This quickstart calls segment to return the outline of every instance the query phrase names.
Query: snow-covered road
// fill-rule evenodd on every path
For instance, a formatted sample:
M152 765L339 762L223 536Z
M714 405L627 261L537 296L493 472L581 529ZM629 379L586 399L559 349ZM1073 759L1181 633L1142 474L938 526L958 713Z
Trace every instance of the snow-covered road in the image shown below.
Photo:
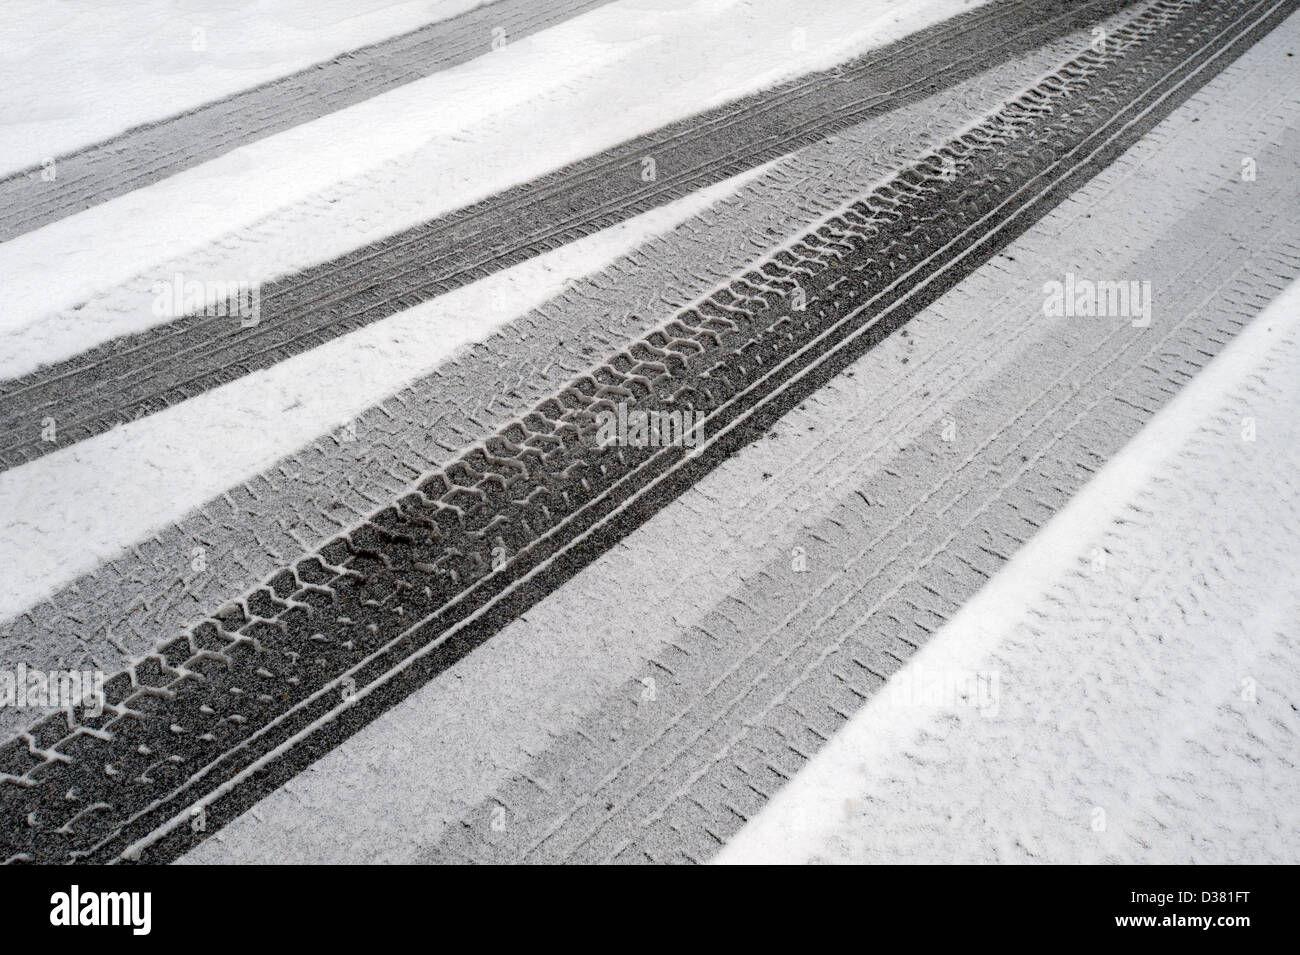
M0 706L0 860L387 862L1239 862L1300 860L1300 90L1294 83L1300 0L917 0L546 0L532 32L480 38L494 10L525 10L522 0L223 4L134 16L73 0L52 14L22 0L0 13L17 55L0 68L0 670L86 667L108 676L107 716ZM692 450L588 446L589 420L612 403L694 409L710 424ZM259 287L267 310L252 324L158 308L156 283L173 279ZM371 72L378 48L447 22L446 58L412 74L420 45ZM248 129L204 143L177 113L243 116ZM71 185L34 168L50 153L107 161ZM173 140L103 138L176 123ZM1046 304L1062 280L1071 290L1068 315ZM307 108L274 92L303 78ZM1102 291L1074 313L1076 283ZM30 184L47 197L6 209Z

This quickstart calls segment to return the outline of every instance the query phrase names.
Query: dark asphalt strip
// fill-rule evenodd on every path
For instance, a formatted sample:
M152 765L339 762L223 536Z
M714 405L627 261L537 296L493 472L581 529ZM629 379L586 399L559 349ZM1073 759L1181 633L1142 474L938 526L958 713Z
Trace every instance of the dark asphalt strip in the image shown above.
M113 138L55 158L55 177L47 182L38 166L0 177L0 243L215 158L237 148L345 108L491 52L495 29L504 31L505 42L520 39L600 6L609 0L500 0L460 15L338 56L293 74L169 118L135 127Z
M1129 0L1029 3L999 0L827 72L809 76L665 128L458 211L268 285L261 290L260 321L248 329L234 315L188 315L96 348L0 386L0 471L185 400L526 259L682 197L906 103L918 101L988 68L1095 22L1129 5ZM657 179L642 181L643 158L655 158ZM43 440L48 418L54 420L56 441Z
M38 861L172 859L447 668L607 549L1000 249L1108 164L1298 6L1300 0L1162 2L1113 34L1105 53L1086 52L971 132L950 143L664 327L591 372L361 525L110 681L105 714L51 717L0 751L0 857ZM706 413L705 441L695 450L595 446L595 415L617 402L635 409L692 408Z

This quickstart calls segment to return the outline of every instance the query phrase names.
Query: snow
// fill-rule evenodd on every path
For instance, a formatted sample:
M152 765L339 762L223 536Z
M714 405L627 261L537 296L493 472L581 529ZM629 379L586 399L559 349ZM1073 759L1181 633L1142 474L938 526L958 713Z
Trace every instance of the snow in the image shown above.
M1294 415L1300 371L1300 283L1294 283L1193 380L898 673L721 852L715 861L725 864L829 862L1295 862L1300 859L1300 716L1300 618L1295 541L1300 529L1300 423Z
M121 0L112 4L89 0L7 0L0 8L0 35L4 36L5 56L0 65L0 175L38 165L44 158L63 155L141 124L170 117L203 104L298 71L348 51L452 17L481 5L485 0L257 0L179 4L165 0Z
M618 0L484 56L237 150L142 190L106 202L0 245L0 376L12 377L160 321L149 307L152 282L182 272L192 278L260 283L336 256L680 119L809 71L822 69L972 7L968 0L921 0L903 7L891 0L817 0L803 4L796 18L783 0Z
M0 597L0 620L8 619L138 541L145 540L221 492L247 481L308 442L341 426L448 359L458 348L483 340L503 324L559 294L574 277L593 273L763 174L763 166L545 254L142 419L62 449L0 475L0 513L10 517L0 529L0 565L10 569Z

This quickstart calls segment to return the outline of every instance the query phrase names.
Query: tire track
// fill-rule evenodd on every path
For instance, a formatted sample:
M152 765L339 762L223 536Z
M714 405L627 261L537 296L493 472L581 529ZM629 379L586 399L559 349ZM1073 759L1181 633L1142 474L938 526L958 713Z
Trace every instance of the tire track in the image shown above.
M190 813L201 812L209 832L491 636L502 624L602 552L817 387L983 262L1112 159L1297 6L1292 2L1226 0L1199 4L1161 0L1111 37L1102 51L1088 51L979 126L797 241L777 250L764 264L597 369L358 527L111 681L104 715L46 720L27 737L0 748L0 801L18 825L6 831L6 858L47 859L171 858L194 840ZM618 398L635 407L696 407L707 412L706 442L696 452L619 447L593 453L595 413ZM804 289L809 308L791 311L789 293Z
M659 131L462 210L262 288L259 324L249 329L228 315L193 314L103 345L0 386L0 469L5 469L177 403L561 244L587 235L908 103L916 101L1126 7L1130 0L1026 4L1019 0L1000 0L867 55L845 67L801 79ZM641 180L646 156L655 160L654 181ZM42 440L49 420L55 422L55 441Z

